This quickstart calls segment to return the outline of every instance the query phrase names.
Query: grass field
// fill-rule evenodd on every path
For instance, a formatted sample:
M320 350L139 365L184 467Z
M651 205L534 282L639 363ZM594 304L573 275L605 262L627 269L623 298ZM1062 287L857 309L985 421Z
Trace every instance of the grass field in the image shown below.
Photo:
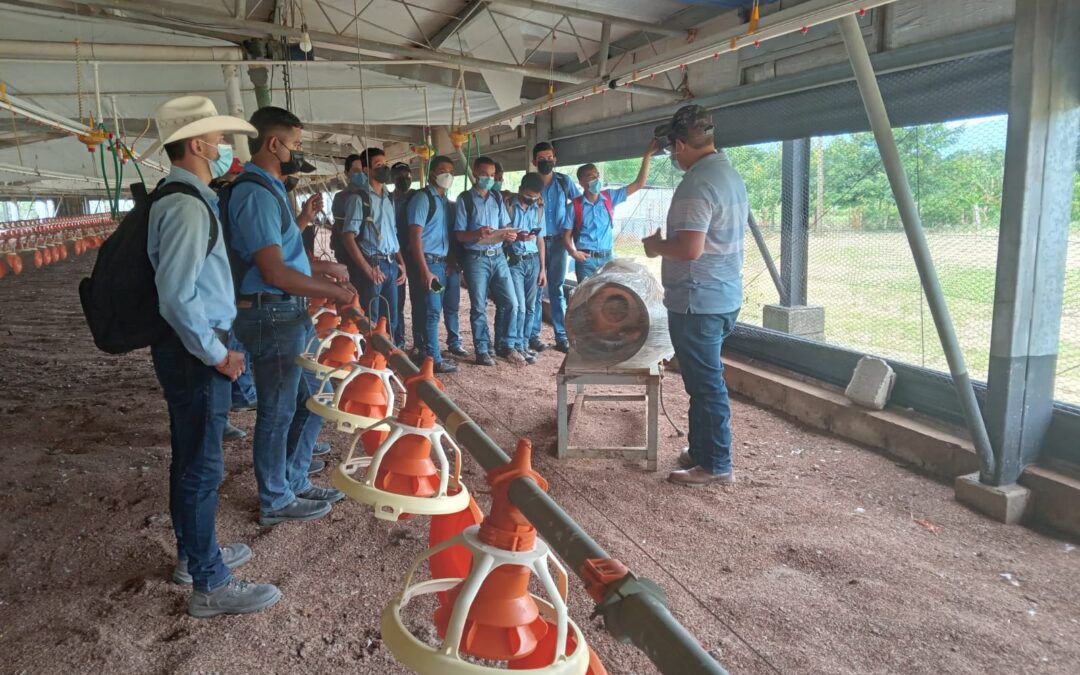
M827 342L943 371L948 370L906 240L902 232L882 232L817 230L811 233L809 250L808 303L825 306ZM929 243L953 320L972 378L985 380L988 366L998 240L996 234L928 234ZM1080 405L1080 232L1070 237L1055 398ZM740 320L760 326L763 305L777 302L777 294L753 239L747 235L744 277L746 296ZM621 254L641 256L640 243L624 238L618 247ZM764 231L772 255L779 254L779 232L775 228ZM659 262L640 258L659 274Z

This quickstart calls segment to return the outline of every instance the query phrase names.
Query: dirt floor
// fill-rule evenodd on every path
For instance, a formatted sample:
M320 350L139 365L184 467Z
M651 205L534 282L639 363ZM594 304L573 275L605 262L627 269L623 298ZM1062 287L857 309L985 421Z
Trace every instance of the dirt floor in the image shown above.
M378 615L427 541L425 519L386 525L355 501L338 504L331 517L311 523L259 528L249 438L229 444L219 517L219 539L250 543L255 557L237 576L279 584L285 598L269 612L202 622L185 616L186 591L168 581L175 549L167 513L168 434L165 408L145 352L118 358L96 352L82 321L75 286L92 262L88 256L0 282L0 671L6 673L139 672L403 673L379 638ZM733 673L1080 673L1080 554L1067 540L989 521L952 501L952 490L864 448L821 434L736 398L734 406L736 486L689 490L663 481L683 443L662 419L659 473L617 461L558 461L541 451L536 461L556 500L613 555L666 589L674 613ZM501 362L496 370L467 365L445 380L449 394L506 449L527 435L543 450L554 446L555 380L561 355L549 351L528 371ZM650 673L654 668L636 649L615 643L589 615L590 602L576 579L571 587L571 611L611 673ZM579 425L577 442L631 440L645 430L637 404L595 404ZM686 425L686 398L677 374L666 377L666 404L678 424ZM481 485L479 468L469 460L467 479L475 489ZM347 438L328 431L338 457ZM250 431L254 412L233 417Z

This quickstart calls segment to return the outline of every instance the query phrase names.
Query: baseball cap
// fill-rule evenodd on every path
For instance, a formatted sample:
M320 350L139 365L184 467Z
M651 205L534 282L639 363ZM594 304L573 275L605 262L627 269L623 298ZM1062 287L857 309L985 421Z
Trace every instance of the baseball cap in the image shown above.
M411 171L410 165L404 162L395 162L391 167L391 172L402 171Z
M654 130L654 137L658 139L669 139L676 137L685 139L692 128L704 133L710 133L713 128L712 115L708 110L699 105L691 104L682 107L676 111L669 122L659 125Z

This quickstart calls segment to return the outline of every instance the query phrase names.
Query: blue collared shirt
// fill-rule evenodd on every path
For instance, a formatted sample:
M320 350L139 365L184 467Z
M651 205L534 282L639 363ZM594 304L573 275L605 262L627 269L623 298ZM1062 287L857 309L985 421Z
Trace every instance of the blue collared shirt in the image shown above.
M406 209L406 220L410 227L422 227L421 239L424 253L432 255L445 257L449 251L449 229L446 221L450 214L450 204L448 198L444 195L440 195L437 188L433 185L429 185L411 198ZM435 214L430 214L430 208L433 201L435 208ZM427 193L431 198L425 195L420 193Z
M228 350L215 334L212 329L230 330L236 315L235 297L225 240L219 222L217 241L207 256L207 247L212 229L209 215L203 203L187 194L174 194L162 198L152 206L149 214L147 252L155 272L160 314L178 335L186 350L206 365L215 366L226 358ZM182 182L194 186L216 215L218 199L215 193L195 175L174 165L163 183Z
M580 187L565 174L554 172L550 183L545 187L541 194L544 202L544 212L546 224L545 236L562 236L562 230L573 228L573 209L569 201L582 194Z
M280 201L265 188L253 183L242 183L233 187L229 201L230 243L242 260L250 265L241 282L240 294L245 295L260 293L285 294L282 290L267 284L254 262L254 253L270 246L280 246L286 266L306 275L311 276L310 262L303 246L301 233L290 207L283 182L249 161L244 167L244 171L259 174L268 180L284 202L291 225L283 234Z
M588 197L582 196L582 226L575 246L580 250L599 251L610 251L613 247L613 223L603 199L603 193L609 194L612 210L627 199L627 191L625 187L612 189L602 190L595 203L589 201ZM570 227L575 226L572 217Z
M518 230L527 232L541 226L540 219L540 207L536 202L527 206L522 203L519 197L515 195L512 201L510 212L513 227ZM519 255L526 253L538 253L538 247L535 239L525 242L518 240L511 243L510 247L513 253Z
M482 198L477 189L474 188L459 195L456 205L455 232L475 231L486 225L496 230L506 226L511 222L500 192L491 190ZM464 246L470 250L482 251L501 247L501 243L483 245L475 243L469 243ZM474 207L473 212L473 219L469 219L465 204L465 200L471 200Z
M396 210L392 194L384 185L382 195L376 194L369 186L365 189L370 198L372 222L374 226L363 227L363 202L359 195L353 194L349 196L346 208L346 218L343 230L354 235L364 234L357 241L362 253L367 257L378 254L387 255L398 253L400 249L396 225Z
M742 271L744 254L743 241L749 214L748 198L744 182L723 151L701 158L684 175L673 196L667 219L666 238L672 239L682 230L704 232L706 236L703 254L695 261L662 260L662 281L665 291L665 305L670 311L678 313L713 314L727 313L739 309L742 303Z

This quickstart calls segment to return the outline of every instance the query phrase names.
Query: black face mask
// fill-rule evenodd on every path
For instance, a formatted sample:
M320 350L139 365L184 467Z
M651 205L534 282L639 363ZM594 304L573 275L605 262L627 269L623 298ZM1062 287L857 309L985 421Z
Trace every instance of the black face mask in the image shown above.
M538 172L542 175L547 175L553 172L555 166L555 162L551 160L544 159L537 162L537 166Z
M539 197L533 196L521 195L522 200L527 204L534 204L538 202Z
M389 166L383 166L375 169L372 172L371 178L375 181L384 184L389 183L391 176L391 170Z
M394 182L396 192L397 191L406 192L411 186L412 182L410 177L404 176L400 176Z
M299 182L299 178L295 176L287 176L284 180L284 184L286 192L291 192L295 189Z
M281 162L280 169L282 175L288 175L300 172L305 160L305 154L301 151L289 149L290 159Z

